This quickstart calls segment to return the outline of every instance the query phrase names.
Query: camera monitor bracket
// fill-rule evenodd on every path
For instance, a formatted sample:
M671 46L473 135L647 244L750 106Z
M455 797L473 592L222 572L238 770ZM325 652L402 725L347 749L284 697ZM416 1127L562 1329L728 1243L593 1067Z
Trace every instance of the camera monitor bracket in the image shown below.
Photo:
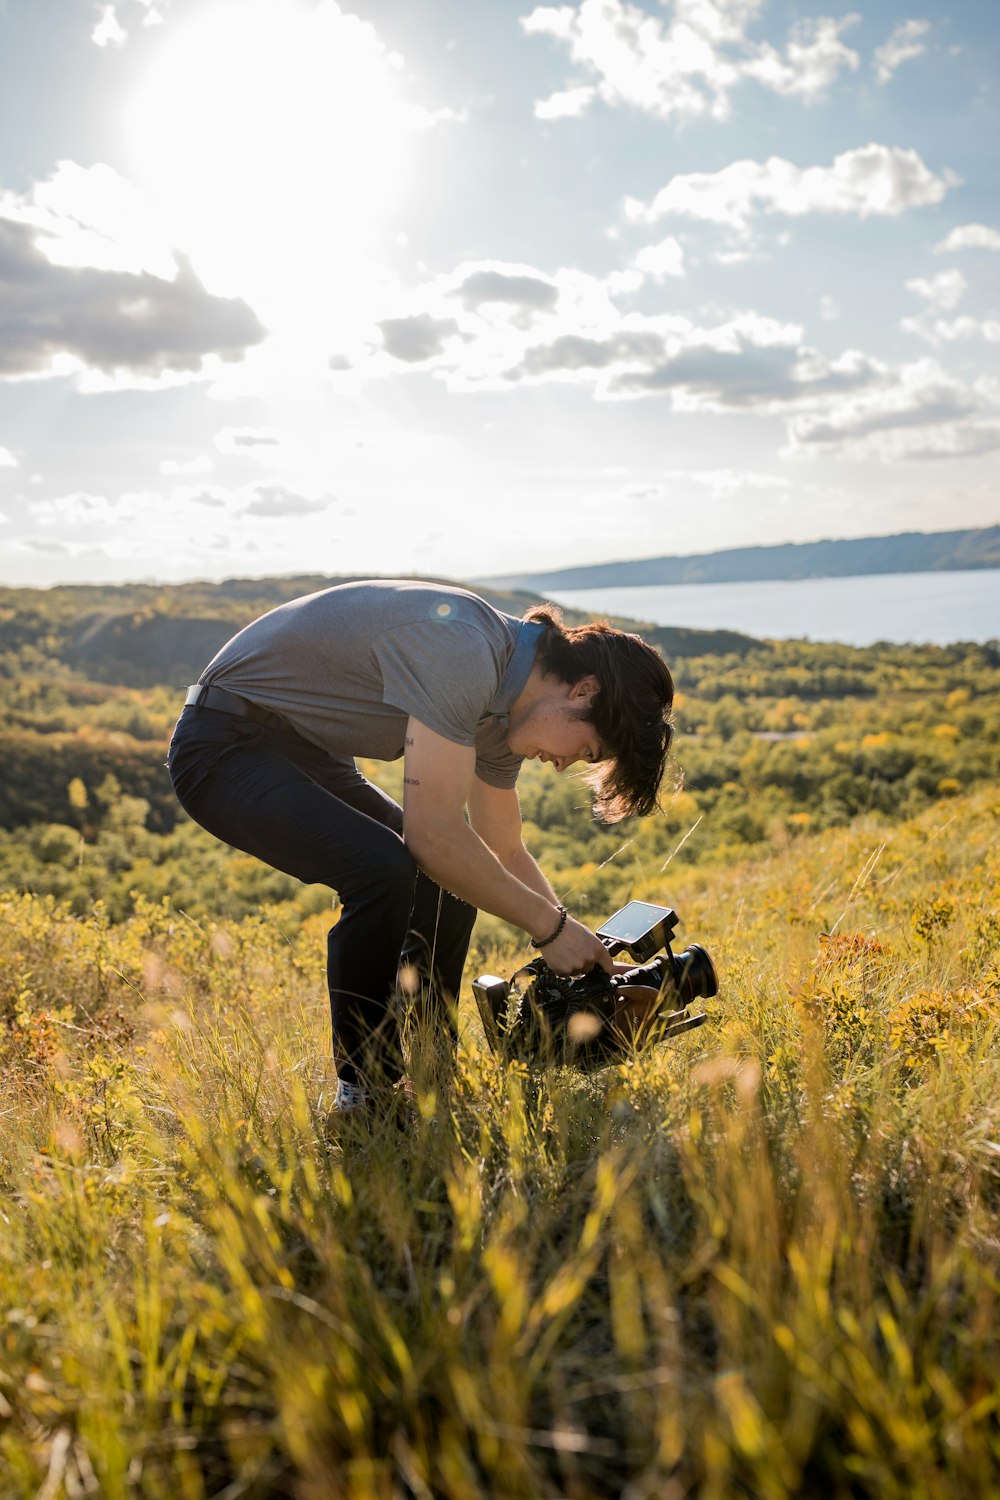
M597 929L597 936L603 940L613 956L626 950L638 964L645 963L663 948L669 946L678 922L675 910L639 901L631 901Z

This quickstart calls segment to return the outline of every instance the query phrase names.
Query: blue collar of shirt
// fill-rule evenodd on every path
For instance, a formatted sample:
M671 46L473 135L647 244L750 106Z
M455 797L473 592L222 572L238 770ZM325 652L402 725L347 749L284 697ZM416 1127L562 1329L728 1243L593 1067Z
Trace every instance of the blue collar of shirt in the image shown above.
M507 617L517 632L513 650L509 661L496 693L487 708L487 714L506 717L525 686L535 661L538 643L544 628L541 622L529 621L519 621L511 617Z

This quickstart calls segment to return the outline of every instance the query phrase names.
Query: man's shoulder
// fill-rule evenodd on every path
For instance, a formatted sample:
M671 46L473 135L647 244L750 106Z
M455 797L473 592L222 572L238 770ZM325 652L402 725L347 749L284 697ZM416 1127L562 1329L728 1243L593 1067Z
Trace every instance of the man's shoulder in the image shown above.
M385 630L403 627L464 625L484 636L489 642L507 644L516 634L521 622L507 615L470 590L454 585L439 584L420 580L378 580L369 585L371 592L358 599L370 613L373 622L381 619Z
M314 603L335 608L361 608L414 619L427 618L446 618L457 612L474 617L505 619L511 618L473 591L461 585L432 580L395 578L349 579L292 602L296 604Z

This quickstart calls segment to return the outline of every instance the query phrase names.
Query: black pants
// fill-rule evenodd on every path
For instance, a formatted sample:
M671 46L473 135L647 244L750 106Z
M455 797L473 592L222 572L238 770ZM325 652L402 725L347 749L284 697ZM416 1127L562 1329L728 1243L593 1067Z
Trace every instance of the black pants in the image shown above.
M177 798L192 818L219 838L304 882L329 884L339 894L343 912L328 936L328 976L336 1066L342 1080L398 1078L403 1070L396 996L400 965L413 966L454 1027L452 1000L457 1000L476 909L445 892L417 869L402 839L402 808L362 776L351 758L333 758L286 726L274 727L208 708L186 707L174 731L167 763Z

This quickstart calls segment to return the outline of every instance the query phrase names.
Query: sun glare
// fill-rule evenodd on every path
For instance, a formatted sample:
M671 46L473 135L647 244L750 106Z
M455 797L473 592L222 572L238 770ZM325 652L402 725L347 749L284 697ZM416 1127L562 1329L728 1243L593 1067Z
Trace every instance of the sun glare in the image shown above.
M198 273L215 292L247 296L266 320L285 324L350 305L375 235L384 224L400 188L408 132L404 109L395 92L396 65L371 27L329 0L311 6L295 0L231 0L204 8L193 21L163 35L162 49L133 100L125 124L136 177L153 194L180 247L191 255ZM315 301L320 287L325 294L321 310Z

